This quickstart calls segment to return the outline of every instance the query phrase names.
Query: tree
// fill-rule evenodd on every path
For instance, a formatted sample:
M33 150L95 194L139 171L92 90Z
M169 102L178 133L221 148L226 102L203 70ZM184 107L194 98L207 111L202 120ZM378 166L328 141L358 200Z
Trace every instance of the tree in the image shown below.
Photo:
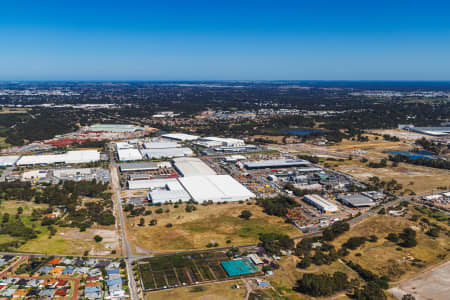
M101 236L97 235L95 235L94 240L98 243L102 241L103 239Z
M145 219L144 218L140 218L139 225L140 226L144 226L145 224Z
M8 223L10 215L8 214L10 213L5 213L4 215L3 213L2 222L3 223Z
M21 206L17 208L17 214L20 215L23 213L23 206L22 208Z
M439 237L440 230L438 228L435 227L431 228L428 232L427 230L426 234L432 237Z
M249 220L251 218L252 214L249 210L243 210L241 213L240 218L242 218L246 220Z
M415 300L415 297L413 295L409 294L405 294L404 296L403 294L402 300Z
M395 233L389 233L387 237L385 238L388 240L394 243L397 243L399 239L398 235Z
M156 219L152 219L149 224L149 225L153 226L157 224L157 220Z
M409 228L405 228L402 233L399 234L399 237L403 240L400 244L402 247L409 248L417 246L416 233L413 229Z

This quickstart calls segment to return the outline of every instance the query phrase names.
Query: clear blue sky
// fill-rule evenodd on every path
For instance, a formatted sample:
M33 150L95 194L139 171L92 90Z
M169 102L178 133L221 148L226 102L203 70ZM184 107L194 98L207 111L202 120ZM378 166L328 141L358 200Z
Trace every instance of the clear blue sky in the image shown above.
M298 79L339 80L450 80L450 1L382 0L334 1L289 1L215 0L203 1L187 0L181 1L161 0L157 1L47 0L2 1L0 9L0 80L219 80L223 79L250 80Z

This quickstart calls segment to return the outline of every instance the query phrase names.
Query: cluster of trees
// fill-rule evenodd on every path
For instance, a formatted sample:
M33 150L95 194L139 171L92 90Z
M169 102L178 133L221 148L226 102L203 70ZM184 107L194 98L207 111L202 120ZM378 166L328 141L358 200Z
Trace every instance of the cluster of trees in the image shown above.
M382 159L378 162L372 162L372 161L368 163L368 167L373 168L383 168L387 166L387 159L384 158Z
M347 275L342 272L336 272L332 275L328 274L304 274L301 280L297 280L297 285L294 289L299 292L310 295L314 297L323 297L330 296L337 292L345 290L350 286Z
M395 141L397 142L401 140L396 136L392 136L388 134L384 134L383 137L384 140L391 141Z
M263 207L264 208L264 212L268 214L268 215L272 215L281 217L285 217L288 212L288 209L291 208L298 206L298 203L293 199L292 198L281 195L278 196L273 198L271 198L257 199L257 204Z
M369 185L370 184L370 189L383 190L390 192L395 192L401 190L403 187L403 185L398 183L395 179L391 179L390 181L382 181L379 177L375 176L368 178Z
M403 155L393 155L395 156L390 155L389 160L396 163L402 162L417 165L429 167L433 168L444 169L450 170L450 160L440 159L442 158L435 159L431 159L423 158L413 159Z
M35 189L31 189L31 184L28 182L13 181L15 182L0 182L0 201L5 200L15 200L30 201L34 198L36 193Z
M429 140L423 137L422 138L415 141L416 144L419 145L425 150L435 154L440 154L442 151L450 149L449 145L445 145L438 142L434 142L433 140Z
M290 250L294 248L294 242L289 236L284 234L270 233L263 233L265 234L260 234L259 238L260 240L260 246L264 248L265 249L267 253L280 255L282 249L283 250Z
M412 229L408 227L407 227L399 234L393 233L389 233L386 239L394 243L398 243L401 246L405 248L411 248L416 246L417 245L416 232Z
M350 225L347 222L343 221L337 221L323 231L322 238L325 241L332 241L339 236L350 229Z
M383 300L387 298L383 290L389 288L389 278L385 276L379 276L375 274L369 270L363 268L358 264L353 263L352 261L347 261L347 265L355 271L361 278L365 280L366 284L363 288L355 288L353 292L352 298L360 300L365 300L369 299L378 300Z

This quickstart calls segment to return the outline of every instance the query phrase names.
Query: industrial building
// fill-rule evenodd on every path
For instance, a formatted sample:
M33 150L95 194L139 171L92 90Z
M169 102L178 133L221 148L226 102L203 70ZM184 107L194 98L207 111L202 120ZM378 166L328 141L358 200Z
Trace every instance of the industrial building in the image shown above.
M157 163L149 162L138 162L136 163L121 163L119 166L121 172L131 172L148 171L155 170L159 168L158 164Z
M347 194L345 195L340 195L336 198L344 204L350 207L356 208L372 206L376 203L369 198L361 194Z
M375 191L369 191L365 192L362 192L361 194L375 201L383 200L386 196L383 192Z
M416 127L412 125L408 125L403 127L403 129L409 130L415 132L432 136L445 136L450 135L450 127Z
M174 166L177 171L184 177L204 175L216 175L216 172L213 170L205 163L201 160L197 158L189 157L182 157L173 159Z
M256 196L245 187L229 175L206 175L202 176L195 176L183 177L178 179L183 186L193 199L198 202L208 201L210 200L214 202L233 201L247 200L255 197Z
M116 146L116 150L131 149L135 149L136 147L136 145L134 144L132 144L128 142L116 142L115 145Z
M315 194L310 194L312 195L305 195L303 199L306 202L312 205L317 208L317 209L323 213L336 212L338 211L338 207L335 205L329 202L320 196Z
M195 143L197 145L209 148L216 147L237 147L244 146L245 144L244 140L231 138L210 137L205 137L197 140Z
M36 155L22 156L16 163L17 166L31 165L54 164L59 163L72 164L76 164L94 162L100 160L100 153L96 150L80 150L78 151L69 151L63 154L56 154Z
M252 145L244 145L242 146L232 147L226 146L214 148L214 150L218 152L231 153L237 153L250 152L262 150L264 149L259 147L260 146Z
M242 160L245 160L246 158L245 156L239 155L230 155L232 156L228 156L224 157L224 161L227 162L234 162Z
M143 130L143 129L134 125L126 124L94 124L96 125L89 126L86 130L86 131L99 132L111 132L120 133L133 132Z
M309 166L312 164L311 163L305 160L299 159L298 160L292 159L280 159L276 160L271 160L253 161L249 161L244 163L245 168L250 169L254 169L275 168L280 168L301 167Z
M180 183L176 180L168 180L163 187L153 188L151 190L148 194L147 199L149 201L153 204L157 204L159 203L163 204L167 202L174 202L181 201L185 202L190 200L191 198Z
M159 140L157 141L153 141L146 143L142 144L145 149L158 149L177 148L182 146L179 143L170 141L163 141Z
M168 139L170 139L180 141L193 141L199 139L199 136L192 135L188 134L180 133L171 133L169 134L165 134L161 136Z
M166 179L161 179L141 180L137 180L129 181L127 182L128 188L129 189L131 190L136 189L155 189L159 188L160 189L164 188L167 184L171 183L178 182L177 179L173 178L164 178Z
M118 155L118 159L121 161L131 161L142 160L143 158L139 150L137 149L121 149L117 150Z
M17 162L20 157L21 156L0 156L0 167L3 167L12 166Z
M142 149L141 151L142 155L148 159L156 159L167 158L180 157L193 155L193 151L190 148L184 147L180 148L158 148Z

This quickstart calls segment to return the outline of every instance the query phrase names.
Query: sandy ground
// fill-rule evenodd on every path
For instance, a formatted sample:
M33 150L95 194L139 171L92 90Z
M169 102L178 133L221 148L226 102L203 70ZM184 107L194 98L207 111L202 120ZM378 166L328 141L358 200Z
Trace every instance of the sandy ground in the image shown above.
M450 260L444 264L422 274L421 274L414 278L403 283L398 287L390 289L389 292L394 295L397 299L401 299L404 294L412 294L416 300L427 300L425 299L442 300L449 299L450 291Z

